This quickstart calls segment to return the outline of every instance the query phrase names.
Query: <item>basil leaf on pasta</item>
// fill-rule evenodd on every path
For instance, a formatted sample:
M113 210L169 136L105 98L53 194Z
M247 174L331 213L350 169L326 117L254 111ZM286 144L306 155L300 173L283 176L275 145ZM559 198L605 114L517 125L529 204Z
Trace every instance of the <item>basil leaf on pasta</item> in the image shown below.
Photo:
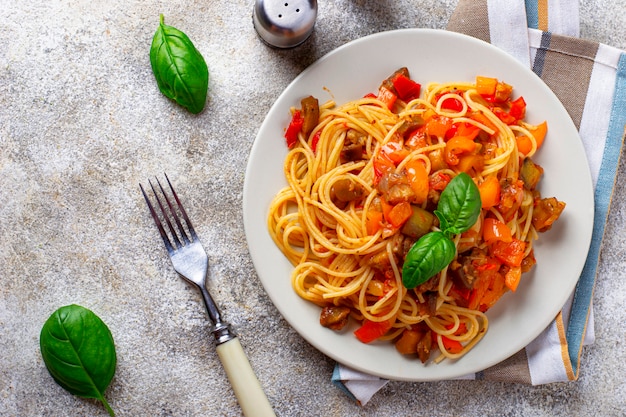
M453 241L448 238L443 232L438 231L428 233L421 238L412 246L407 255L403 266L402 275L403 284L407 289L411 289L425 282L441 271L444 268L453 260L456 253L456 248Z

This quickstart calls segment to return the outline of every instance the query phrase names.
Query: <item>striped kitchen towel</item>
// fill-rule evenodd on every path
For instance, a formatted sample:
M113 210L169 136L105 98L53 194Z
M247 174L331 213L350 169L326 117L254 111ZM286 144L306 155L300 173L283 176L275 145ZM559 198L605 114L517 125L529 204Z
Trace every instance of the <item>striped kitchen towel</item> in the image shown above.
M448 24L448 30L459 32L484 40L504 50L529 67L551 88L564 105L579 131L589 161L595 193L595 214L592 240L587 260L574 292L550 326L524 349L501 363L476 374L463 378L523 383L535 385L576 380L580 372L580 358L583 345L594 343L592 298L603 235L625 133L626 119L626 53L616 48L578 38L579 32L578 2L565 0L460 0ZM358 372L339 364L335 368L332 381L363 406L388 381Z

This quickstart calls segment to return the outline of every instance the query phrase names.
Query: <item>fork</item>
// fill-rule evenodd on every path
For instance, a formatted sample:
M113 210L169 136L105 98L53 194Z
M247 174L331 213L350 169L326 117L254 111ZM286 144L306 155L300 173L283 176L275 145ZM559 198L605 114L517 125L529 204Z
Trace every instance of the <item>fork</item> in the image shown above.
M184 208L169 179L165 173L173 201L157 178L157 188L149 181L150 186L160 212L160 217L141 183L140 188L168 252L175 271L183 278L198 288L202 295L209 318L213 324L212 333L215 339L216 351L222 364L242 410L245 416L276 416L250 364L239 340L231 325L223 320L216 304L207 289L208 268L209 262L208 256L200 241Z

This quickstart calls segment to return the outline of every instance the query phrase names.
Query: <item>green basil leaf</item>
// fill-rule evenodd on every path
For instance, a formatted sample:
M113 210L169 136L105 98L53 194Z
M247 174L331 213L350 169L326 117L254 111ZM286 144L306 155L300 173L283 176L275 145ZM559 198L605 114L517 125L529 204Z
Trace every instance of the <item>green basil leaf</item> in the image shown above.
M420 238L410 249L405 259L402 274L403 284L407 289L411 289L427 281L443 269L453 260L456 253L455 243L442 232L437 231L428 233Z
M196 114L202 111L205 105L207 95L209 75L207 65L203 57L185 33L173 27L164 24L164 17L160 14L160 24L154 35L150 51L150 62L160 91L166 96L186 108L192 113Z
M78 305L69 305L60 308L51 315L42 328L40 336L40 348L43 359L48 370L57 383L72 394L86 398L94 398L101 401L111 416L115 414L104 398L104 392L115 374L116 356L113 338L109 329L103 321L91 311Z
M448 235L463 233L473 226L479 217L481 210L481 203L480 194L478 188L470 176L465 173L461 173L454 177L442 192L440 198L435 214L440 221L440 229Z

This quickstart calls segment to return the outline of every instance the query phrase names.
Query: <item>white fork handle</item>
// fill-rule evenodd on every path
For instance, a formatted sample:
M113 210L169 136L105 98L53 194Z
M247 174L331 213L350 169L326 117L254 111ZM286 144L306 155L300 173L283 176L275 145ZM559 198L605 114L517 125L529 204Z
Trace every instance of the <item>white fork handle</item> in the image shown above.
M217 346L216 350L225 370L243 413L247 417L275 417L275 414L256 376L240 343L239 338L236 337Z

